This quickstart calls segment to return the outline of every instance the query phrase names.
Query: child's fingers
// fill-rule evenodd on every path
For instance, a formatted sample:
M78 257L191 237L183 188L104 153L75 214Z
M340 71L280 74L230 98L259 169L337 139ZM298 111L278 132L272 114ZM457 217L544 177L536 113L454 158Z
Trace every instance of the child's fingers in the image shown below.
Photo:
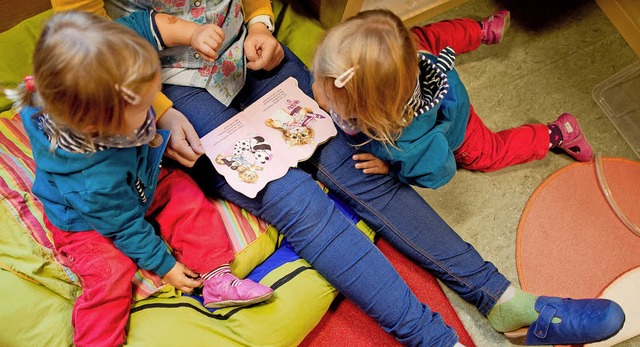
M223 30L221 28L214 24L206 24L201 26L201 28L203 35L209 38L213 39L220 44L221 44L224 39L225 35Z
M363 169L363 173L368 174L387 174L388 172L388 168L387 170L386 166L374 166L374 167Z
M360 161L355 164L355 167L358 169L370 169L375 167L379 165L379 163L374 160L369 160L365 161Z
M203 281L194 279L188 278L187 277L183 283L183 288L185 288L188 290L182 289L181 290L185 291L190 292L194 289L197 288L202 285L202 282Z
M358 161L366 161L378 159L375 156L369 153L360 153L352 156L352 159Z
M362 169L365 174L389 174L388 166L385 162L379 159L373 155L369 153L361 153L355 154L352 158L356 161L355 168Z
M208 24L213 27L213 31L219 36L222 38L223 41L225 34L223 29L217 25L213 24Z
M202 281L200 278L196 278L198 275L192 271L185 267L184 266L183 276L179 279L177 288L184 292L190 293L193 289L197 288L202 285Z
M204 59L211 62L218 58L218 51L221 46L222 40L219 41L214 38L207 38L202 41L200 45L198 45L197 51L202 55Z
M213 63L218 57L218 53L206 45L204 45L195 50L197 51L196 52L200 54L205 61Z
M262 51L255 50L250 54L248 53L246 54L247 58L247 63L246 65L248 69L255 71L262 70L266 65L266 60L260 55Z
M223 36L218 35L214 33L209 33L208 37L205 38L204 42L210 46L213 49L217 51L222 46L223 40Z
M365 174L388 174L388 168L386 164L378 159L375 160L360 162L354 166L358 169L362 169Z
M278 66L284 57L284 51L282 47L278 41L273 40L269 41L265 44L264 52L263 54L268 62L264 68L267 72L271 70Z
M185 266L183 272L186 275L192 278L197 278L198 276L198 274L193 271Z
M188 294L193 292L193 290L197 287L186 286L188 285L181 285L183 286L174 287L179 290L183 292Z
M362 161L355 164L356 169L370 170L378 168L384 165L381 161L376 159L377 160Z
M221 28L212 24L200 26L193 35L191 39L191 45L202 57L206 61L214 61L218 56L217 52L221 46L224 39L224 33Z
M245 41L245 55L247 59L248 64L247 65L254 61L258 60L259 56L258 49L253 45L249 44Z

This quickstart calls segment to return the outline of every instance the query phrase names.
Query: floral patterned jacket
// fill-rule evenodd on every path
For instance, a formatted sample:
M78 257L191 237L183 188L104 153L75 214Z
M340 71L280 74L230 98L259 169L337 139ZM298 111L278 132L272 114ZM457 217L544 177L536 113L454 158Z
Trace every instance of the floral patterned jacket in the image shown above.
M136 31L160 50L163 83L204 88L219 101L228 106L244 85L246 72L243 43L247 32L244 22L241 0L120 0L113 0L107 3L106 9L108 14L116 17L123 13L128 15L116 20ZM225 38L218 52L219 56L214 63L207 62L192 48L188 46L170 47L163 47L161 35L154 25L154 12L160 12L173 15L182 19L201 24L213 23L219 26L225 32Z

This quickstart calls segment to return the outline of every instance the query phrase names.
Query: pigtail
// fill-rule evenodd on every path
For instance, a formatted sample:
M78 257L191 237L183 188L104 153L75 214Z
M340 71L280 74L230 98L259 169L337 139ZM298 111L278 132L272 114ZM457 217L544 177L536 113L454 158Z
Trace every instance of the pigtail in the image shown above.
M5 89L4 93L13 103L13 109L18 113L24 106L38 107L42 106L40 99L36 91L35 82L32 76L26 76L21 83L19 83L16 89Z

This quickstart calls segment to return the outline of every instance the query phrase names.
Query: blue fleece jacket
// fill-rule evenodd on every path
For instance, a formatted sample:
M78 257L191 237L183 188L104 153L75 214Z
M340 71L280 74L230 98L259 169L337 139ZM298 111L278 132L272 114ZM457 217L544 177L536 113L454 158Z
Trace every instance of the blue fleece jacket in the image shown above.
M91 153L71 153L58 148L50 150L50 142L38 123L39 108L26 107L20 112L23 123L30 141L36 166L36 176L32 191L43 203L46 215L57 228L67 231L78 232L94 230L113 241L115 246L142 268L163 276L174 266L176 261L161 238L156 233L151 224L144 219L156 189L161 159L169 136L169 131L159 131L163 138L163 144L155 148L145 145L127 148L111 148ZM138 178L142 184L146 200L142 199L135 186Z
M433 68L438 67L439 72L446 74L446 79L436 92L445 95L442 99L435 98L427 102L426 111L418 113L407 127L403 129L402 133L395 143L396 147L386 145L376 141L370 141L362 147L363 151L371 153L389 164L391 174L397 177L402 182L417 186L435 189L449 182L455 174L457 168L453 153L463 142L470 112L470 102L466 89L463 84L453 66L453 58L450 62L451 67L442 69L443 62L438 61L438 57L425 52L421 52L420 76L420 85L428 85L432 79L424 77L434 75ZM361 143L367 140L360 134L355 139L355 143ZM434 64L426 64L427 59Z

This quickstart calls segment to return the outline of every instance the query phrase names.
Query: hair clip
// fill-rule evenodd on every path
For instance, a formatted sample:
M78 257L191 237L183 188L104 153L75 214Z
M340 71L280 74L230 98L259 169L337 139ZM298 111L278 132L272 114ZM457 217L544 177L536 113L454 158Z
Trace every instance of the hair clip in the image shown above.
M30 75L24 77L23 81L28 92L32 93L35 92L35 83L33 78L34 77Z
M140 96L136 94L131 90L125 87L122 87L117 84L115 84L115 90L121 93L123 98L131 105L135 105L139 104L141 100Z
M349 82L353 77L355 73L355 71L358 66L357 65L348 69L343 73L335 79L334 84L335 87L339 88L343 88L347 82Z

